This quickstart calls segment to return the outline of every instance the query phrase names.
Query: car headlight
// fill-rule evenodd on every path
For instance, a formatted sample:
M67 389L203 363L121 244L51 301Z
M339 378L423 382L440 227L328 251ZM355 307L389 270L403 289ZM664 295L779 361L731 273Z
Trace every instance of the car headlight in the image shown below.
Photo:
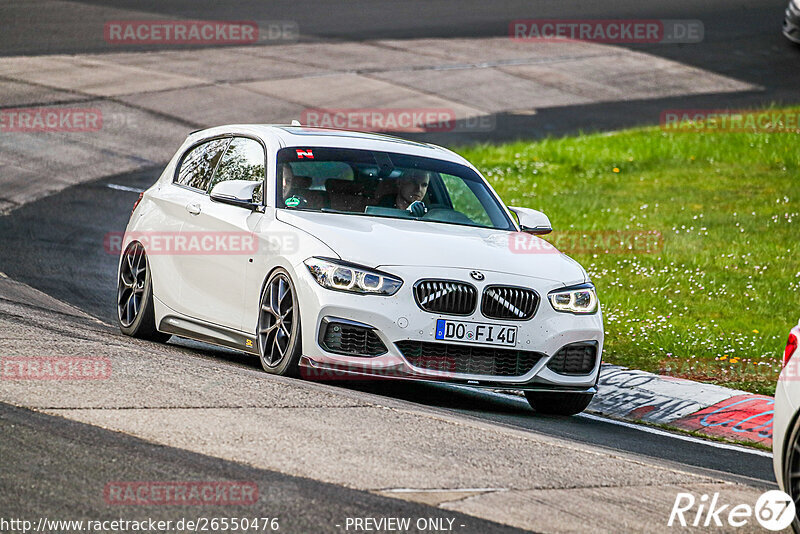
M551 304L556 311L561 312L580 314L591 314L596 312L598 307L598 301L594 286L591 284L583 284L581 285L552 291L548 295Z
M304 262L311 274L320 285L328 289L364 294L387 295L392 295L398 291L402 284L402 280L389 274L341 261L324 258L312 257Z

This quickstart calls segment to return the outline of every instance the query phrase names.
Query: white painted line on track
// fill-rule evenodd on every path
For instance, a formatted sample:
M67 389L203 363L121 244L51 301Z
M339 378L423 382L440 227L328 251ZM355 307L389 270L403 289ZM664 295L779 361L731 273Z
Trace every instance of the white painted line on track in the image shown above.
M508 488L442 488L426 489L404 488L396 488L392 489L380 490L380 491L388 493L438 493L461 492L493 492L508 491Z
M142 193L146 190L137 188L114 184L107 184L107 187L111 188L111 189L129 192L140 193Z
M581 413L576 417L607 423L657 435L700 444L716 448L730 450L738 452L772 458L772 453L766 451L720 442L707 440L688 435L671 432L644 425L627 422L587 413ZM470 388L462 386L452 386L454 387L480 393L509 400L515 400L527 406L528 402L521 397L496 392Z
M685 435L671 432L648 426L611 419L591 414L582 413L577 416L581 417L635 429L641 431L705 445L708 446L771 458L774 456L770 452L721 442L706 440L689 435Z

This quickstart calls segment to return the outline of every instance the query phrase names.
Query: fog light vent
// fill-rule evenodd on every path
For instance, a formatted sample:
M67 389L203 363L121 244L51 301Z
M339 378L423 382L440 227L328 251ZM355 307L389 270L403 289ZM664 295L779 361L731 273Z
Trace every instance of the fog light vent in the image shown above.
M324 333L321 339L321 344L324 349L330 352L354 356L376 357L386 353L387 348L372 328L342 322L332 321L323 325Z
M595 366L597 354L597 342L582 342L567 345L561 348L551 360L547 364L547 368L557 373L565 375L583 375L591 373Z

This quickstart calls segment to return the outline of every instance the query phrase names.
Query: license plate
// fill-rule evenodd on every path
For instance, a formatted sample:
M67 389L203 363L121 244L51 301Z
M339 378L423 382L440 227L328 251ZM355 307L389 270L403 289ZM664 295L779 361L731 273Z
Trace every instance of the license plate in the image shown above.
M507 346L516 346L518 326L504 326L482 323L455 321L442 319L438 319L436 325L435 339L471 343L476 343Z

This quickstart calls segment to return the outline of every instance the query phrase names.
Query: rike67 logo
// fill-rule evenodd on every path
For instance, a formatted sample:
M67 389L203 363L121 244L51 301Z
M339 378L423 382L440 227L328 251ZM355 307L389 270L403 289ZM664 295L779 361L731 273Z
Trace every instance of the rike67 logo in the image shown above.
M744 526L751 522L753 518L764 528L771 531L778 531L788 528L795 516L795 504L789 495L779 490L771 490L762 494L757 500L754 506L744 503L736 504L720 502L720 495L717 491L711 496L704 494L698 497L690 493L678 493L669 517L668 526L693 527L732 527L736 528Z

